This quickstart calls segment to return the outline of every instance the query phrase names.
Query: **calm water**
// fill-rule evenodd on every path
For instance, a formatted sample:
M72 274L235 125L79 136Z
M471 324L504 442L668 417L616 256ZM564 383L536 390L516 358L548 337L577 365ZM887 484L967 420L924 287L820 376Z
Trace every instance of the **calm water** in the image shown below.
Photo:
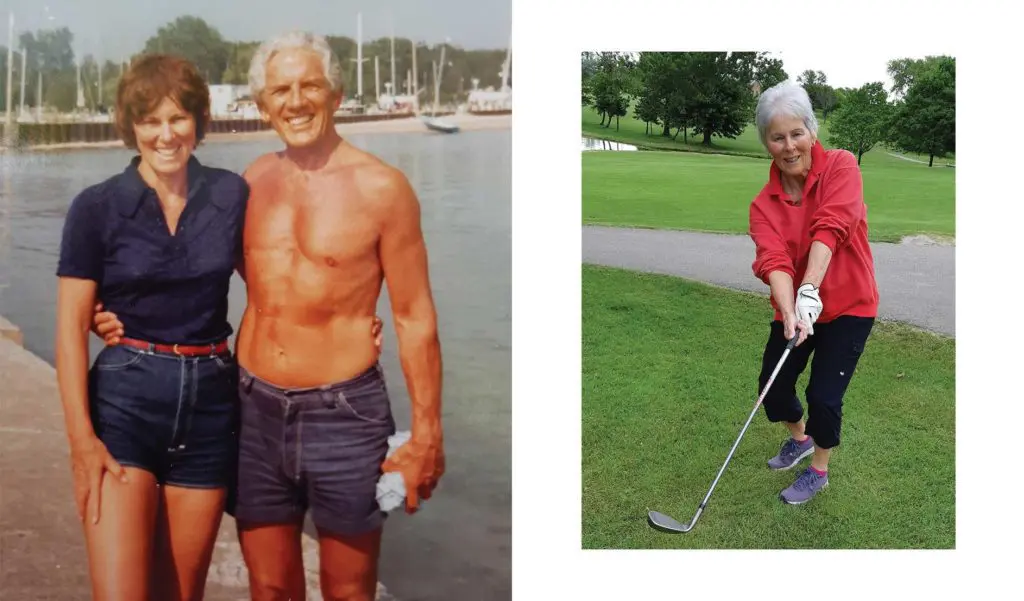
M403 170L420 196L422 222L430 259L430 273L438 311L444 363L444 419L448 470L436 494L416 516L396 515L386 526L380 579L398 599L446 600L507 599L511 597L511 425L511 134L507 131L479 131L449 135L415 134L352 135L349 140ZM21 327L27 348L52 364L56 291L55 270L64 215L71 199L83 188L122 170L132 155L126 150L99 149L0 156L0 220L6 208L10 235L6 240L0 223L0 287L0 313ZM240 171L258 155L281 147L275 139L208 143L195 153L203 163ZM379 310L385 322L385 367L399 428L408 428L409 401L396 352L397 346L385 289ZM230 318L236 332L245 302L244 284L236 277L231 287ZM101 346L94 340L93 355Z
M582 139L582 151L602 150L621 151L636 151L637 147L633 145L583 136Z

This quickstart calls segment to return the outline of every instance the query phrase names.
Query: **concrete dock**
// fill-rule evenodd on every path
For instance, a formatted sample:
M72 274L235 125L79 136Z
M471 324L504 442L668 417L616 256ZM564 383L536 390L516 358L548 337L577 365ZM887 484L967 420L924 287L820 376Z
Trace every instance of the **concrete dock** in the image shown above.
M0 601L89 600L91 595L83 533L74 508L67 442L55 371L49 364L22 348L22 337L17 327L0 317ZM235 525L229 516L224 517L209 575L205 599L212 601L240 601L249 599L246 572L235 534ZM303 541L309 600L320 600L316 542L305 535ZM379 584L377 600L396 601Z

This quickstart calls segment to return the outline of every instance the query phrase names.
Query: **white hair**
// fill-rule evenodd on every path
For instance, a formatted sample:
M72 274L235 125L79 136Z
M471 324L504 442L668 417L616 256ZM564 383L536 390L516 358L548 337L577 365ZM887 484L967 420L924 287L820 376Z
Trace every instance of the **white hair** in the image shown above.
M778 84L764 91L758 99L755 115L755 124L757 128L761 143L767 147L767 132L772 120L779 115L800 119L816 139L819 126L809 97L803 86L791 81L787 81Z
M330 83L332 89L337 92L342 92L342 79L340 62L323 36L301 31L292 31L274 37L262 43L252 57L248 74L251 97L258 100L266 84L266 65L277 52L286 49L306 49L317 53L322 59L324 73Z

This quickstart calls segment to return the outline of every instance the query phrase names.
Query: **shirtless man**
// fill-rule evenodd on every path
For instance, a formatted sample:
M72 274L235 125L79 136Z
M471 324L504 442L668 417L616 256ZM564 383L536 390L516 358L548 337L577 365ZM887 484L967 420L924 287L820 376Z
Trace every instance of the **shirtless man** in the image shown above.
M243 174L251 189L243 237L244 265L239 269L247 283L248 303L238 332L239 391L242 413L236 515L253 600L305 599L301 536L305 511L310 510L319 535L321 587L324 599L359 601L374 600L383 518L375 497L380 472L401 472L406 486L406 512L415 512L420 498L428 500L444 470L441 419L441 357L418 201L406 178L398 171L340 138L332 119L342 99L340 63L322 37L294 32L268 41L255 52L249 76L251 90L263 117L277 132L287 148L258 158ZM412 404L412 438L385 461L387 440L395 428L374 338L365 334L372 326L381 286L386 280L398 339L398 350Z
M322 37L291 34L266 43L254 54L249 85L264 118L287 145L285 151L261 156L245 172L251 191L243 240L248 298L238 337L242 413L237 517L254 600L281 599L295 577L302 577L300 535L304 510L308 505L320 536L321 587L325 599L372 600L375 596L382 520L375 496L380 471L401 471L407 487L407 512L415 511L419 497L429 498L444 468L440 414L441 358L417 198L403 174L339 137L332 119L342 100L340 64ZM383 280L387 282L402 366L412 403L412 439L385 462L388 438L395 429L373 339L365 335L373 320Z

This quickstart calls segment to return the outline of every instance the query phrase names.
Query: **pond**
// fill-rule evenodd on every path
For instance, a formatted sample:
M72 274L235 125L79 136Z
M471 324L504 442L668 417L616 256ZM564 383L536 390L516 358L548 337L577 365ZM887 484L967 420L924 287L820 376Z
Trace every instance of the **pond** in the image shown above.
M637 147L633 145L582 136L582 151L595 150L628 151L636 151Z

